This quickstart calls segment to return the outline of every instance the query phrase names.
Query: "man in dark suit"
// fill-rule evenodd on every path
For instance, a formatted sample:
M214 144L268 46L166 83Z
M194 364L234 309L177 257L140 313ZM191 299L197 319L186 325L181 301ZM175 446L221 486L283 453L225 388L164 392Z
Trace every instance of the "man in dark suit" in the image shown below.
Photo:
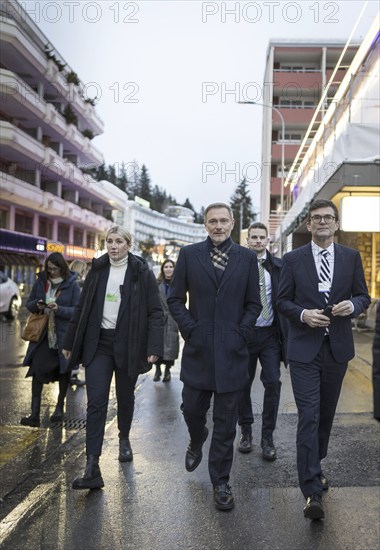
M230 207L222 202L208 205L205 211L205 226L209 236L205 241L182 248L179 254L168 299L169 308L185 341L182 357L181 378L184 384L182 395L183 403L181 408L190 434L190 442L185 459L186 470L193 472L202 459L202 446L207 438L206 417L212 395L214 397L213 414L214 425L209 455L209 473L214 489L214 502L217 509L228 510L234 507L234 498L228 483L233 457L233 444L235 436L240 394L248 381L249 356L247 343L252 337L253 328L261 309L257 261L255 253L234 243L230 237L234 222ZM186 308L187 294L190 302Z
M348 361L354 357L354 346L351 323L351 319L364 311L370 303L359 252L333 242L334 234L339 226L338 210L333 202L321 199L312 202L309 209L307 227L312 237L312 242L285 255L280 280L277 304L279 311L289 319L289 333L287 351L293 390L298 410L297 445L297 464L300 487L306 501L304 516L311 519L320 519L324 517L322 491L328 488L328 482L321 469L321 460L326 457L330 433L340 392Z
M242 394L239 405L239 414L238 423L241 427L241 435L238 450L244 454L252 451L252 426L254 419L252 411L251 390L256 371L257 361L260 360L262 370L260 378L265 388L262 417L261 444L263 460L274 461L277 456L276 449L273 442L273 433L275 429L279 404L281 387L280 374L280 364L283 354L282 350L283 332L282 325L286 324L282 316L276 312L275 304L277 296L280 273L282 266L282 260L273 256L266 248L269 241L267 227L258 221L248 227L247 244L250 249L255 251L257 255L260 283L260 295L263 308L259 317L256 322L253 341L249 345L250 366L249 371L249 381Z

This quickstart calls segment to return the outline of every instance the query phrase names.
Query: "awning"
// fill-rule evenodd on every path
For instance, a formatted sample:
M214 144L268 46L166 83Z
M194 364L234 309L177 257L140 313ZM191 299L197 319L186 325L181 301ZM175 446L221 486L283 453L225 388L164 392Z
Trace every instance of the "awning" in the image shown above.
M12 254L0 252L0 266L33 266L35 267L40 265L40 260L36 257L24 254Z

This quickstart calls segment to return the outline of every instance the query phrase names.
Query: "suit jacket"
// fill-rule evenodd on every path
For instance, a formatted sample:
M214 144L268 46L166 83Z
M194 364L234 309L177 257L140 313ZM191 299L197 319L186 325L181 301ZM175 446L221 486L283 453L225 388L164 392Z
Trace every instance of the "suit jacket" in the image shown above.
M252 336L254 326L261 309L257 260L255 253L234 243L229 253L228 264L218 285L214 267L211 260L208 240L187 246L181 249L175 269L168 299L169 308L185 341L182 357L181 370L181 380L191 387L224 393L241 390L248 381L248 372L249 358L247 342ZM189 292L189 304L186 308L187 294Z
M324 327L311 328L300 320L301 312L305 309L324 309L326 305L324 295L317 290L319 281L310 243L284 255L284 265L281 273L279 287L277 303L278 310L289 319L289 330L287 350L289 360L307 363L313 360L320 350L325 332ZM351 316L339 317L333 317L329 329L329 334L332 353L337 362L346 362L354 357L354 346L351 323L351 318L357 316L365 310L370 304L370 299L365 281L361 259L358 251L335 243L334 248L334 270L329 299L329 304L333 305L345 300L351 300L354 306L354 311Z
M287 364L287 356L286 347L288 328L288 321L283 315L278 312L276 307L281 270L283 266L283 260L273 256L267 249L266 254L266 258L262 265L268 272L271 278L271 299L274 315L274 319L273 323L276 327L278 332L280 347L281 345L281 358L285 365Z
M151 366L146 360L149 355L163 356L163 337L164 319L158 291L157 283L153 274L149 269L145 261L129 253L128 258L128 266L121 290L121 301L116 326L116 332L114 344L114 355L117 368L128 370L129 376L133 377L150 370ZM86 367L92 360L96 352L99 340L106 288L109 274L110 266L108 253L93 261L92 267L85 280L79 303L69 324L64 341L64 349L71 350L70 364L72 367L81 362Z

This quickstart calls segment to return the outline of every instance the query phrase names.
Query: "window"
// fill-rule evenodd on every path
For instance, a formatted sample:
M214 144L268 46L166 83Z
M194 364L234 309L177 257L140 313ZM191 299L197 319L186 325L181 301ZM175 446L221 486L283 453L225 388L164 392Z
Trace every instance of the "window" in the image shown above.
M76 246L83 246L83 232L81 229L75 228L74 229L73 244Z
M58 241L62 243L69 243L69 226L65 224L61 223L59 223L58 226Z
M15 217L15 231L16 231L29 234L33 234L33 215L29 214L29 213L24 211L16 210Z
M39 236L44 237L51 240L52 239L53 229L53 223L47 218L40 216L39 219Z
M287 132L285 133L284 142L290 143L294 143L296 144L301 143L301 142L303 138L303 134L299 133L289 133ZM283 139L282 136L282 132L280 132L279 135L279 139L280 143Z
M87 248L90 248L95 249L95 245L96 241L95 235L91 233L87 233Z

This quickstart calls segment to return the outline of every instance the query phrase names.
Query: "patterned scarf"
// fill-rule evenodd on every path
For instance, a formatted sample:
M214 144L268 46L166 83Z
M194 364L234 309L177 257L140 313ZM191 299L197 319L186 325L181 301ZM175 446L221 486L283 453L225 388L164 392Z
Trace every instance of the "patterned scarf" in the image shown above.
M45 312L48 311L49 318L48 319L48 330L47 334L48 338L48 344L50 349L58 349L58 348L55 319L55 312L52 310L46 310L45 308ZM45 289L45 298L46 304L57 299L60 293L59 288L60 283L64 280L61 278L57 278L55 279L50 279L47 283Z
M232 247L232 241L229 237L223 244L218 246L220 247L213 246L210 251L211 258L214 268L223 271L226 269L229 257L228 253Z

